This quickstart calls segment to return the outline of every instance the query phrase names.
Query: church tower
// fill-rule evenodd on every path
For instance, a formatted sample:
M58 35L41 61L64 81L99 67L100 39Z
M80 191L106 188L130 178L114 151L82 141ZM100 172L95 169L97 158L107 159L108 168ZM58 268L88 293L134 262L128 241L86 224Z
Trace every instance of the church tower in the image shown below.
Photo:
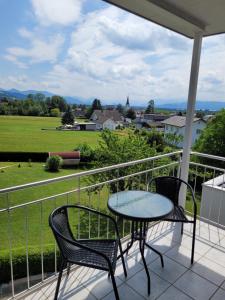
M127 102L126 100L125 110L128 111L130 109L129 96L127 96Z

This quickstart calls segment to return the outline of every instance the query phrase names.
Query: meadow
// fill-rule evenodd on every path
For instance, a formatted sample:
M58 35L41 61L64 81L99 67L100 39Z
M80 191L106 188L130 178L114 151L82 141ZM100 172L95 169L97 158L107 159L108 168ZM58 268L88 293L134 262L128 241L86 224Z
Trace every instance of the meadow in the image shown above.
M91 147L96 147L100 138L98 131L59 131L54 129L62 124L60 118L50 117L41 117L19 116L0 116L0 151L16 151L39 152L62 151L72 151L78 144L87 142ZM46 129L48 130L41 130Z
M107 211L107 201L109 194L109 186L104 186L101 190L89 193L85 191L79 193L75 192L62 196L54 197L50 200L48 200L10 211L5 212L0 214L0 233L1 237L0 250L0 261L6 265L5 270L9 271L9 250L11 246L14 264L18 264L18 268L21 270L26 267L26 249L28 249L29 256L33 256L31 267L34 266L34 261L38 256L38 270L29 270L33 274L40 273L41 261L40 262L41 252L46 258L49 253L54 253L55 245L53 236L48 224L48 217L50 213L54 208L67 203L73 204L78 203L101 210ZM0 116L0 151L24 151L37 152L60 151L72 151L78 144L86 142L93 147L97 147L100 137L100 132L72 131L58 131L54 128L60 125L60 118L34 117L8 116ZM90 166L83 167L79 166L72 169L61 169L56 173L46 172L44 169L44 163L26 162L0 162L0 189L8 187L52 178L80 172L90 168ZM74 178L72 179L37 187L27 188L21 191L16 191L9 194L0 194L0 209L10 206L13 206L76 189L79 185L84 186L88 185L87 177L80 180ZM94 237L98 235L102 236L106 233L107 225L101 220L91 219L88 224L89 216L85 216L81 219L74 215L73 228L76 236L80 227L79 222L83 222L88 228L90 236ZM128 130L124 130L117 132L121 137L128 134ZM127 222L123 234L128 232L130 227ZM18 270L18 277L25 275ZM51 265L51 271L55 266ZM187 206L191 204L188 200Z

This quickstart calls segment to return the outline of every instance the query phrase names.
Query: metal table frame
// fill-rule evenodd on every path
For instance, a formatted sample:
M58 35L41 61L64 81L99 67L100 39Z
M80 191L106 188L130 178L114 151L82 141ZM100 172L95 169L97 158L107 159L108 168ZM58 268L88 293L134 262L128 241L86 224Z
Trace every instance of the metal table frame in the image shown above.
M139 218L131 216L125 215L116 210L109 205L109 200L108 202L108 206L109 210L118 216L126 219L132 221L131 232L131 239L127 244L127 246L125 250L123 250L123 254L127 253L128 254L129 249L132 247L135 241L139 241L139 247L142 259L147 277L148 283L148 294L150 294L151 286L150 280L150 276L146 261L144 255L144 247L146 246L158 255L160 256L161 263L162 267L164 267L164 263L163 256L159 251L152 247L146 242L146 238L148 227L148 223L155 221L159 221L168 216L173 210L173 208L168 213L164 215L160 215L159 217ZM167 198L171 203L173 207L174 207L172 202ZM119 255L117 259L118 259L122 256L120 255Z

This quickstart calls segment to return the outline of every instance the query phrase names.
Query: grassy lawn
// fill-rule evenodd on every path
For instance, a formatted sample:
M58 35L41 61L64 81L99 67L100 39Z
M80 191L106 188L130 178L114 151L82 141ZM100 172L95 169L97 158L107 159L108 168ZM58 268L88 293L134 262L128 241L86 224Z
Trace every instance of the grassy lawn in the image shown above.
M44 250L54 249L54 240L48 225L48 217L50 213L55 207L69 203L74 204L79 202L86 205L102 209L106 209L107 204L108 192L108 188L104 188L100 193L93 193L89 196L87 192L73 193L66 196L60 196L48 201L44 201L43 203L33 204L25 208L20 208L10 212L0 213L0 232L1 238L0 253L0 257L8 254L9 244L9 223L10 225L10 232L13 242L12 246L14 255L19 253L25 256L25 240L27 240L29 251L32 253L40 253L40 248L42 244ZM71 169L62 169L57 173L44 172L43 163L32 163L30 167L28 163L12 163L4 162L0 163L0 188L18 185L22 184L70 174L80 172L86 170L81 168ZM0 208L16 205L49 196L72 190L78 188L78 180L74 178L72 179L37 187L28 188L22 191L17 191L13 192L8 195L1 195L0 202ZM81 178L80 185L86 185L86 181ZM79 220L75 218L74 223L76 226ZM7 166L7 168L1 169L1 168ZM25 230L27 225L28 231Z
M99 132L83 131L58 131L54 129L61 124L60 118L13 116L0 116L0 151L25 151L38 152L61 151L72 151L79 143L87 142L91 146L96 147L99 140ZM43 129L49 129L47 130L41 130Z

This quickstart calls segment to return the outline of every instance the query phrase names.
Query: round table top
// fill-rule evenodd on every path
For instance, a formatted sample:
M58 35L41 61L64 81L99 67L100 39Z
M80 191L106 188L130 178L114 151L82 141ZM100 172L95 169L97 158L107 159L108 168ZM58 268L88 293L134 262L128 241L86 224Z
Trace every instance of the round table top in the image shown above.
M129 191L124 191L113 194L109 197L108 204L108 208L114 213L125 218L130 220L143 221L150 221L159 220L169 215L173 211L174 206L171 200L162 195L155 193L145 191L131 190Z

